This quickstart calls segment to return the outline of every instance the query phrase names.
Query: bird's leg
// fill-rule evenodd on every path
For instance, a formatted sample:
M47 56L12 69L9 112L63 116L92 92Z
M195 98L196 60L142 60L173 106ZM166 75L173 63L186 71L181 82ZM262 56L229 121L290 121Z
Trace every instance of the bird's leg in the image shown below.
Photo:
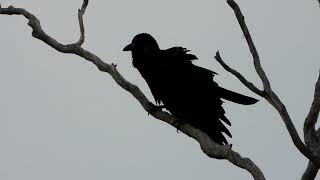
M151 114L155 113L156 111L160 111L164 108L166 107L163 105L154 105L153 103L149 102L149 104L150 108L148 112L148 116Z

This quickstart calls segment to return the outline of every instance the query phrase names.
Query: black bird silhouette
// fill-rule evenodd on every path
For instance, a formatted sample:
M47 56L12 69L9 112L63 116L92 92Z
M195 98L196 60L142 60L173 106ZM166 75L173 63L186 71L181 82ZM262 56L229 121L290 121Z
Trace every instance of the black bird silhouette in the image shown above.
M190 51L182 47L174 47L164 50L160 49L155 39L150 35L142 32L134 37L131 44L127 45L122 51L132 51L132 61L133 65L140 73L147 83L154 97L156 104L160 105L162 103L167 110L173 115L183 122L188 123L196 128L200 129L213 139L217 144L229 144L223 134L233 137L222 121L231 126L230 122L225 116L225 112L222 106L222 102L221 98L239 104L248 105L256 103L256 99L219 87L217 83L212 80L216 73L210 70L192 64L192 61L198 59L195 55L188 53Z

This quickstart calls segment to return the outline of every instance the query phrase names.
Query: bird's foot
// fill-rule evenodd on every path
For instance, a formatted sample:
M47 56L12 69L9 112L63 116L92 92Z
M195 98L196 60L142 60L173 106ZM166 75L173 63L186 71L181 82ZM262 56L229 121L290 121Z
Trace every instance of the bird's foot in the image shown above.
M227 145L230 150L231 150L233 145L231 144L226 144L226 147Z
M185 124L185 122L180 120L177 120L172 123L172 124L175 128L176 126L176 130L178 134L179 133L181 126Z
M155 113L156 111L160 111L164 108L166 107L163 105L154 105L153 103L149 102L149 106L151 107L148 112L148 116L151 114Z

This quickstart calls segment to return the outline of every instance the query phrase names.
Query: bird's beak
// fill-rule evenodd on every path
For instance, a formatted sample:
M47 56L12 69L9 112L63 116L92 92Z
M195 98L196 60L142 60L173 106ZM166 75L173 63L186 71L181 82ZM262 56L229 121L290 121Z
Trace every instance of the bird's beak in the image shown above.
M127 45L123 50L124 51L131 51L133 49L133 45L131 44Z

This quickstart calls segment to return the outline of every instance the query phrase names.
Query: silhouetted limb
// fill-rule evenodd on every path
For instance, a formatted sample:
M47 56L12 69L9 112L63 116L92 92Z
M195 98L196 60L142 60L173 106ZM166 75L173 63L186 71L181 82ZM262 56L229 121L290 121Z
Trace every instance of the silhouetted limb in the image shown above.
M320 106L320 73L319 76L315 86L314 97L310 110L305 120L304 127L304 131L305 141L308 147L312 148L310 149L314 149L318 148L319 151L320 147L319 144L320 140L319 137L319 133L315 130L315 126L317 122L319 116Z
M234 75L246 86L251 90L257 94L265 98L279 113L282 119L285 124L294 144L301 153L310 160L318 167L320 167L320 158L317 154L315 150L309 148L303 142L299 136L295 127L287 111L285 106L279 98L273 91L269 81L266 74L263 69L260 62L260 58L249 31L245 22L245 19L237 3L233 0L227 0L227 2L233 10L244 35L248 45L253 58L254 66L257 73L262 81L264 89L262 92L255 87L252 83L248 81L238 72L234 70L224 63L220 56L219 52L217 52L216 58L221 65L228 71ZM316 139L319 143L319 132L314 138L317 137ZM319 103L319 99L314 100ZM316 122L316 117L312 120Z
M216 54L215 58L225 70L231 73L235 76L249 89L257 94L262 97L266 96L265 95L264 91L262 91L256 87L253 83L249 82L244 76L237 71L228 66L222 59L220 55L219 51L217 51Z
M84 43L85 39L85 33L83 21L83 16L85 12L89 0L84 0L82 5L81 9L78 10L78 16L80 31L80 37L77 43L76 44L80 46Z
M79 11L78 15L79 19L80 30L81 32L78 42L71 44L62 44L44 32L37 17L24 9L11 6L7 8L0 8L0 14L9 15L22 15L28 19L29 21L28 25L32 28L32 36L40 40L60 52L65 53L75 54L95 64L100 71L109 73L118 85L130 93L136 98L146 111L150 110L150 102L137 86L127 81L117 70L115 64L109 64L102 61L99 57L87 50L81 47L84 41L84 30L83 26L82 17L88 4L88 0L84 0L82 7ZM255 180L266 180L260 169L248 158L243 157L238 153L232 150L230 146L223 146L217 144L203 132L187 124L180 125L180 131L198 141L203 152L212 158L221 159L225 159L235 165L248 171L252 175ZM174 126L177 119L168 113L163 111L156 111L149 114L162 121Z
M314 180L318 172L318 168L311 162L309 161L307 168L304 173L301 179L302 180Z

